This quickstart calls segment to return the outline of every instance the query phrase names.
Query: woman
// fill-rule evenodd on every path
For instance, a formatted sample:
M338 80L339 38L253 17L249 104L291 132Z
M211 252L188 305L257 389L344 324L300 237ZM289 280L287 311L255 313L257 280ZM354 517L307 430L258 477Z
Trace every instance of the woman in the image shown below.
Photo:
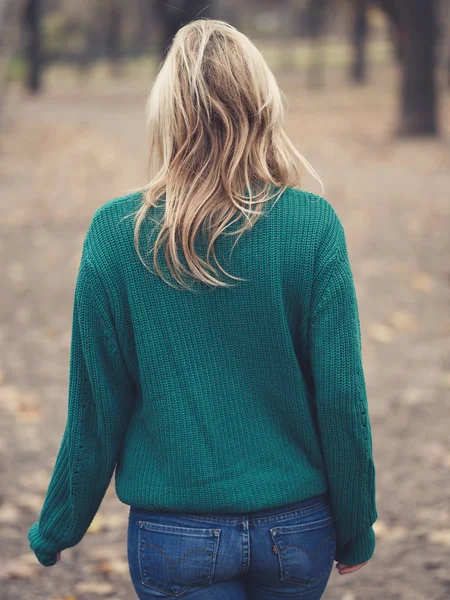
M225 22L200 19L179 30L149 96L148 113L151 155L156 170L148 186L97 208L84 241L74 300L67 423L40 519L29 528L29 543L42 565L55 565L63 549L76 545L83 537L99 507L114 472L118 499L130 506L127 549L132 582L139 598L183 597L201 599L321 598L336 559L340 574L353 572L367 563L375 549L375 478L371 433L361 356L358 310L343 228L332 206L322 197L298 189L304 164L317 177L282 129L283 103L276 81L256 47L242 34ZM153 269L142 252L153 253Z

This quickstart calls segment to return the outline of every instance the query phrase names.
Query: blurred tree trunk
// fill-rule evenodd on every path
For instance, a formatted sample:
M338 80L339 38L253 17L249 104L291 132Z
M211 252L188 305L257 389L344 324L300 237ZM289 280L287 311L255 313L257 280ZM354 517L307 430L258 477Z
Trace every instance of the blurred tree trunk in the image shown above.
M163 0L154 0L154 9L161 26L161 35L159 49L160 58L163 58L173 38L180 27L189 22L198 18L207 18L211 17L213 4L213 0L171 0L169 4Z
M307 72L307 86L316 88L324 86L324 65L325 61L324 50L323 37L325 22L327 4L329 0L309 0L306 8L307 30L310 42L309 53L309 58Z
M406 29L405 52L405 59L403 63L401 93L401 109L399 135L436 135L438 130L437 117L436 60L436 54L435 50L437 34L436 18L436 0L410 0L406 3L399 0L398 4L402 20Z
M367 32L368 28L367 17L368 0L353 0L352 4L353 16L352 32L353 46L353 61L351 67L350 75L352 81L358 84L364 83L366 76L366 52L365 52Z
M122 73L121 54L122 35L123 25L123 5L121 0L109 0L107 11L108 11L106 21L106 40L107 54L110 61L112 74L118 76Z
M28 68L26 84L29 91L35 94L41 90L42 86L42 77L41 18L41 0L28 0L25 9L24 17L26 33L26 52Z
M137 19L138 19L136 35L139 48L146 52L150 49L153 44L151 44L151 37L150 33L152 30L152 23L155 19L154 8L154 2L149 2L149 0L138 0L137 9Z

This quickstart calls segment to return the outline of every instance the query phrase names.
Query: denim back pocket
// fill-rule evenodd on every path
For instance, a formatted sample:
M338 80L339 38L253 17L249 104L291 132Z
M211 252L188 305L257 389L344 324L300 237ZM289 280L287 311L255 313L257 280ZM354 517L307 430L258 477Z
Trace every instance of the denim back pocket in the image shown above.
M172 596L179 596L195 586L205 586L211 583L213 578L221 530L167 525L160 523L145 521L138 521L139 533L139 561L142 584L159 592Z
M270 531L279 562L281 581L297 584L301 586L310 586L330 574L336 550L336 531L331 515L319 520L288 525L271 527Z

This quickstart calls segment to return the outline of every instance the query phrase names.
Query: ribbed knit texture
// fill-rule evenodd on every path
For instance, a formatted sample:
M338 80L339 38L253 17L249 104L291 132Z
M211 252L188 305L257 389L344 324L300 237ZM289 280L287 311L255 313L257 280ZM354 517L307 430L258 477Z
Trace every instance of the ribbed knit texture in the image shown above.
M228 272L247 279L231 288L211 289L198 282L194 292L170 287L141 263L133 246L133 218L122 219L138 209L142 197L137 193L111 200L96 210L86 236L75 290L70 358L67 423L40 517L29 529L30 546L43 566L55 565L56 553L79 543L97 512L115 470L116 493L123 503L156 511L246 513L296 502L328 490L337 531L337 560L350 565L369 560L375 549L374 523L377 519L372 441L361 355L360 329L356 297L343 228L332 206L320 196L289 188L277 202L269 201L265 215L233 246L236 237L220 237L216 246L217 258ZM155 238L154 221L147 221L142 230L141 252L147 253L149 237ZM168 278L169 272L161 251L159 260ZM201 254L206 247L201 238L196 247ZM153 253L146 260L151 269Z

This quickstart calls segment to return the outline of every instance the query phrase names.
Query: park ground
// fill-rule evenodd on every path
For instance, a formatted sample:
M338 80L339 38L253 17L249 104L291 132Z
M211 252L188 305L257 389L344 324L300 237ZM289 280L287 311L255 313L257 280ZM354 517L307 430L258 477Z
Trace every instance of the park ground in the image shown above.
M334 205L346 229L359 301L377 478L378 520L376 524L377 548L371 562L355 574L340 576L335 568L325 595L326 600L448 600L450 596L450 450L449 446L450 388L450 92L443 89L440 114L442 134L438 139L395 139L397 117L397 72L376 66L366 87L349 88L341 72L329 75L325 89L307 90L299 74L284 72L277 77L290 102L285 127L300 151L318 171L325 184L324 196ZM3 285L0 300L0 538L0 584L2 600L94 600L102 597L118 600L134 598L126 560L126 531L128 508L115 497L113 481L87 535L79 545L63 552L61 561L51 569L40 566L28 546L27 531L40 510L64 428L67 411L67 382L73 294L83 238L95 209L113 197L120 196L146 182L145 99L151 83L148 73L133 71L116 81L100 74L92 78L80 78L66 69L49 71L43 95L29 98L16 84L10 90L2 118L0 177L0 277ZM319 185L308 175L304 188L321 194Z

